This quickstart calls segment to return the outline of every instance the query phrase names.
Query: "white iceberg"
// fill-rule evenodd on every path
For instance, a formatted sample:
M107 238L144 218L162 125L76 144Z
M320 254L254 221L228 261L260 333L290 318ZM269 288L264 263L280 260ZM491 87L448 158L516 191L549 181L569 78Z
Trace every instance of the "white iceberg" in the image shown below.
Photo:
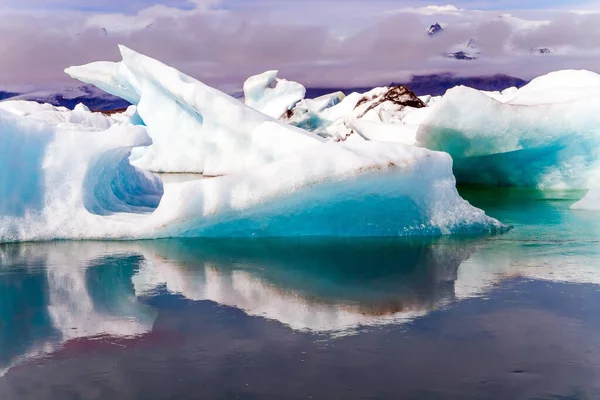
M318 133L325 133L324 128L336 119L341 117L350 110L336 116L331 114L331 110L334 109L339 113L340 107L335 107L339 104L344 101L346 97L343 92L337 92L328 94L312 99L302 99L291 109L281 117L282 120L297 127Z
M448 155L410 146L365 141L359 145L331 143L321 144L245 173L174 184L163 185L158 177L132 166L129 161L130 149L151 144L144 127L125 123L117 124L105 131L73 130L58 127L0 111L0 242L60 239L126 239L194 236L386 236L433 235L490 231L504 227L459 197L451 169L452 161Z
M430 110L426 107L426 103L404 86L379 87L365 93L352 93L345 97L340 91L311 100L307 99L300 102L281 119L294 125L314 132L324 137L332 138L337 141L354 141L369 140L414 144L416 140L416 133L420 122L426 117Z
M449 90L437 104L419 128L417 136L418 144L430 149L448 152L454 159L454 171L459 182L503 186L520 186L561 189L570 188L590 188L600 186L600 115L595 111L600 105L600 76L586 71L563 71L539 78L523 88L493 98L487 94L465 87L459 87ZM582 87L584 81L589 83L587 87Z
M310 236L415 236L490 232L506 227L462 199L455 188L451 158L446 154L406 145L374 142L336 143L273 119L157 61L122 47L124 62L70 68L69 72L138 103L122 115L112 117L107 129L96 123L63 123L0 111L0 241L21 241L59 239L126 239L176 237ZM177 172L193 171L208 174L232 173L214 178L164 184L158 177L138 167L156 161L163 171L168 164ZM80 106L74 113L86 114L86 122L97 116ZM149 149L132 157L132 150ZM146 125L135 124L140 117ZM50 110L54 114L68 111Z
M259 75L253 76L247 79L243 86L245 104L273 118L279 118L294 107L299 101L303 99L306 93L306 88L299 83L277 78L278 71L272 70Z
M57 126L59 125L66 128L70 126L78 129L101 130L106 130L118 122L118 121L104 114L91 112L84 104L79 104L72 110L62 107L56 107L50 104L41 104L33 101L17 100L0 101L0 110L6 111L18 116L26 117Z
M300 150L320 144L323 140L317 136L274 119L246 105L231 97L155 60L121 46L122 61L118 63L100 62L78 67L70 67L66 71L70 76L98 87L137 105L137 113L145 124L152 139L152 144L133 164L138 167L155 172L201 173L211 176L230 174L267 164Z
M568 103L574 101L578 101L587 98L600 96L600 75L591 71L583 70L562 70L549 73L534 79L525 86L517 90L513 88L502 92L503 97L499 100L509 104L528 105L534 105L556 103Z
M600 210L600 188L593 188L580 200L571 206L571 209L576 210Z

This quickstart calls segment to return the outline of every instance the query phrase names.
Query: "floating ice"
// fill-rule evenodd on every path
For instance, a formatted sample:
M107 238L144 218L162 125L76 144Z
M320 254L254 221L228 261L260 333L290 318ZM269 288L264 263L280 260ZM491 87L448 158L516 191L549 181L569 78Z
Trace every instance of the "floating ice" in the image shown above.
M303 99L306 93L305 87L299 83L277 78L278 71L274 70L248 78L243 85L245 104L273 118L280 118L288 111L292 109L299 101Z
M291 109L282 116L282 120L306 130L320 133L324 133L324 128L336 119L342 116L333 117L329 114L332 108L344 101L345 97L344 92L337 92L310 99L303 99L299 102Z
M372 140L414 144L418 124L430 110L426 108L426 103L404 86L380 87L363 94L353 93L345 97L340 92L327 95L311 100L304 100L298 103L295 108L285 115L283 120L292 124L317 133L325 137L330 137L338 141ZM417 110L422 117L408 121L408 115L416 115Z
M0 109L16 115L26 117L47 123L53 125L60 125L64 127L72 126L78 129L101 130L105 130L109 128L118 121L101 113L94 113L90 112L89 108L82 104L77 105L73 111L63 107L56 107L49 104L42 104L32 101L14 100L0 102Z
M600 189L596 188L592 188L582 199L571 206L571 209L576 210L600 210Z
M133 167L129 162L130 149L151 144L144 127L125 123L115 125L105 131L80 131L53 126L0 111L0 242L58 239L120 239L201 236L400 236L486 232L501 228L501 224L470 205L458 195L451 169L452 161L448 155L410 146L371 142L338 144L333 142L315 146L264 166L239 174L163 186L156 176Z
M430 149L448 152L454 158L454 172L459 182L503 186L525 186L543 188L588 188L600 186L600 115L596 110L600 105L600 76L586 71L564 71L539 78L523 88L498 97L499 101L481 92L464 87L453 88L447 92L419 128L417 139L419 144ZM589 87L581 88L584 81L589 82Z
M82 106L73 111L48 109L53 118L33 118L37 110L11 114L0 110L0 241L63 239L123 239L177 237L311 236L432 236L456 233L478 233L504 229L503 225L459 197L451 170L452 162L449 155L407 145L373 142L335 143L271 118L159 62L122 47L122 63L96 63L88 66L70 68L67 72L138 104L123 114L110 117L93 114ZM395 103L397 110L406 106L400 102L420 102L415 96L391 88L376 96L357 100L353 110L364 115L379 109L379 118L387 118L387 103ZM209 174L231 173L226 176L163 185L160 179L138 166L150 169L203 172ZM55 114L84 115L81 123L57 123ZM312 102L314 109L333 110L336 100ZM109 127L90 121L96 117L110 120ZM132 156L132 149L149 148Z
M303 149L319 144L323 141L317 136L274 119L241 103L237 100L186 75L157 61L121 46L122 61L118 63L102 62L66 69L68 75L96 86L137 105L137 113L147 127L153 143L134 163L137 167L156 172L181 172L200 173L213 176L240 172L269 163Z

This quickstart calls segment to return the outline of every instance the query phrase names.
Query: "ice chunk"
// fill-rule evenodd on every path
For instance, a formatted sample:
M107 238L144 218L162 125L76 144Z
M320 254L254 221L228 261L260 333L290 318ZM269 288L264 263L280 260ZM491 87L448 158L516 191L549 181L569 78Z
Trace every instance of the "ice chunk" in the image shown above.
M49 104L41 104L33 101L15 100L0 102L0 109L9 112L18 116L23 116L48 123L52 125L62 125L63 127L74 126L78 129L101 130L106 130L118 122L109 116L99 113L92 113L85 105L81 104L77 105L73 111L63 107L55 107Z
M85 104L82 103L79 103L74 107L74 111L85 112L90 112L89 106L88 108Z
M504 97L503 101L510 104L529 105L534 105L554 103L567 103L580 100L591 97L600 98L600 75L591 71L583 70L564 70L553 72L533 79L530 83L520 89L502 93Z
M345 127L351 131L359 135L366 140L375 141L393 142L409 144L415 144L418 125L407 125L400 123L388 123L360 120L358 120L349 120L345 123Z
M417 139L419 144L430 149L448 152L453 157L455 175L459 182L503 186L525 186L543 188L588 188L600 186L600 115L596 110L600 105L600 96L564 102L556 101L543 102L553 98L541 95L536 105L521 105L497 101L478 91L464 87L450 89L419 128Z
M84 66L74 66L66 69L65 72L72 77L80 80L85 83L89 83L108 93L121 98L133 104L138 104L141 99L142 82L138 82L124 62L114 63L116 62L100 61L88 64Z
M129 162L131 148L151 144L144 127L118 123L105 131L77 131L53 126L0 111L0 242L13 241L59 239L118 239L180 237L285 236L415 236L490 232L504 227L459 197L451 169L452 161L448 155L406 145L371 142L337 144L333 142L321 144L244 173L202 180L164 185L153 175L133 167Z
M436 235L494 230L503 226L460 198L451 171L452 162L448 154L431 152L417 147L373 142L363 142L356 144L328 143L291 156L242 175L230 176L184 184L177 192L167 189L160 207L155 213L167 212L176 223L166 227L162 235L175 236L389 236ZM202 214L198 215L198 209L191 204L203 204Z
M570 209L579 210L600 210L600 189L594 188L588 192L584 198L572 205Z
M292 124L315 132L326 137L331 137L338 141L357 140L357 136L364 140L385 141L414 144L418 124L404 122L408 115L426 107L426 103L404 86L376 88L363 94L353 93L345 97L339 92L311 100L303 100L283 119Z
M274 70L248 78L243 85L245 104L273 118L279 118L294 107L299 101L303 99L306 93L305 87L299 83L277 78L278 71Z
M294 108L290 110L282 116L282 120L306 130L322 133L324 128L334 120L340 117L341 115L336 118L329 115L327 111L341 103L345 98L344 92L337 92L328 94L312 99L304 99L297 103Z
M157 207L163 192L162 184L158 178L131 166L127 160L131 147L149 145L151 141L144 128L131 125L115 125L104 131L67 129L59 126L53 126L25 117L18 117L0 110L0 241L40 240L44 239L116 236L123 235L123 232L112 232L113 222L101 216L119 212L148 212Z
M159 172L192 172L215 176L239 172L272 162L295 152L321 143L322 139L308 132L283 123L245 105L233 98L153 59L121 46L123 61L118 63L95 63L85 66L68 68L66 72L73 77L92 84L137 105L137 113L147 127L153 143L135 162L136 167Z

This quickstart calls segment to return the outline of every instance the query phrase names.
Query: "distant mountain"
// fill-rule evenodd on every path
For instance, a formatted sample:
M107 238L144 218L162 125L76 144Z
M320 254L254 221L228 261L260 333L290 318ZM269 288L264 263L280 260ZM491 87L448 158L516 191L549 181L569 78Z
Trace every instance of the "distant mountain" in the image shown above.
M470 38L466 43L458 44L448 51L444 56L458 60L474 60L478 58L480 54L480 51L474 39ZM540 24L540 22L521 20L508 15L504 15L499 17L503 21L510 24L518 30L525 30L530 29L532 25ZM542 55L553 54L556 50L546 47L529 48L529 53ZM444 28L438 23L436 23L427 30L427 34L430 36L438 35L444 31Z
M438 23L434 23L436 24L431 25L429 29L427 31L428 35L432 36L442 31L443 31L443 27Z
M529 51L534 54L552 54L556 51L554 49L545 47L538 47L534 48L531 48Z
M52 104L56 106L62 106L72 109L81 102L94 111L107 111L124 109L130 105L126 100L110 95L91 85L80 86L64 88L55 91L49 90L20 93L5 91L0 91L0 100L26 100ZM418 96L426 95L441 96L450 88L461 85L472 87L479 90L494 91L500 91L510 87L523 87L528 81L514 77L500 74L488 76L470 77L457 77L449 73L441 74L413 76L409 82L392 82L389 86L406 86ZM307 88L306 98L313 98L339 91L348 94L354 92L365 93L374 87L361 87L341 88L337 87L323 88L314 88ZM237 98L243 98L243 91L230 94Z
M487 76L469 77L458 77L448 73L431 75L413 76L410 82L393 82L388 86L397 86L404 85L419 96L427 95L438 96L443 95L448 89L462 85L485 91L500 91L512 87L516 87L520 88L528 83L528 81L507 75L499 74ZM369 91L372 87L343 88L336 87L334 88L307 88L306 98L313 98L338 91L342 91L346 94L357 92L361 93Z
M459 60L473 60L477 57L470 55L464 51L461 51L463 50L455 52L446 54L447 57L452 58Z
M19 95L19 93L12 92L6 91L1 91L0 89L0 101L14 97Z
M52 90L44 90L22 93L17 93L0 91L0 100L22 100L35 101L41 103L49 103L55 106L61 106L73 109L77 104L82 103L94 111L105 111L125 108L130 105L127 101L109 94L91 85L85 85L81 86L75 86Z
M435 96L442 95L449 89L458 86L467 86L478 90L491 91L500 91L512 87L520 88L528 83L528 81L507 75L499 74L487 76L469 77L458 77L449 73L445 74L414 76L410 82L404 84L418 95L425 95L427 94Z

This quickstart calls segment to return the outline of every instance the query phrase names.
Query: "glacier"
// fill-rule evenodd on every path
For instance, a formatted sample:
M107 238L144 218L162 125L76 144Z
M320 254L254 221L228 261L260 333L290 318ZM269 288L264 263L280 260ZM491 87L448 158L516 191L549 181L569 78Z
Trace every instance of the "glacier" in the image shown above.
M417 144L430 149L448 152L454 160L454 173L460 183L478 184L496 186L511 186L534 187L542 189L586 189L600 186L600 115L595 111L600 105L600 75L591 72L566 70L552 73L535 79L523 88L502 93L485 93L464 87L451 88L436 104L420 125L417 134Z

